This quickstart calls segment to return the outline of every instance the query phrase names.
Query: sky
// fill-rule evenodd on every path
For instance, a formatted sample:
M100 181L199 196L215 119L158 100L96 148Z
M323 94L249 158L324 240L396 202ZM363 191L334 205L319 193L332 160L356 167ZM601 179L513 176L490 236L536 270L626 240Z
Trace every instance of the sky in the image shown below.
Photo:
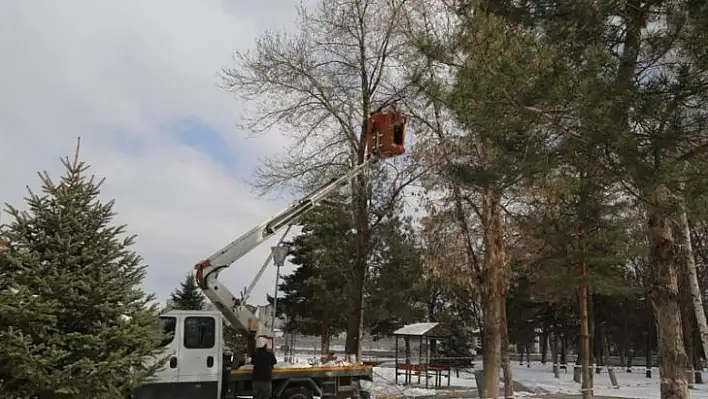
M244 106L231 94L218 87L220 69L233 65L233 51L250 47L264 29L292 29L295 17L295 0L262 0L257 2L233 0L102 0L24 0L0 2L0 202L22 207L27 185L38 190L41 185L36 172L42 169L57 177L62 173L61 157L74 154L77 137L81 136L81 158L90 164L93 175L106 178L102 193L103 199L115 198L116 223L126 224L130 233L138 234L135 249L150 267L143 287L163 302L198 261L206 257L286 205L283 200L258 199L247 184L259 162L259 158L281 150L276 132L253 138L237 128L240 107ZM251 282L275 241L262 245L221 274L221 279L236 294ZM275 270L270 266L256 287L250 303L261 305L274 286ZM9 221L7 215L1 216L0 223Z

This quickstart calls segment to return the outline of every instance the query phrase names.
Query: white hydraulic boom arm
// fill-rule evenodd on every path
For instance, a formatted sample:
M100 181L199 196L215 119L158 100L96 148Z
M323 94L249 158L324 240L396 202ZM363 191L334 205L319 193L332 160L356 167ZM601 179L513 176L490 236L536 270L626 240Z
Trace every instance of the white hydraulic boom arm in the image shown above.
M253 338L261 334L259 321L252 312L223 285L218 279L218 273L266 241L283 228L293 224L303 215L367 169L372 164L378 160L378 156L372 156L364 162L351 170L343 176L332 180L314 192L289 206L271 218L247 232L206 259L196 265L196 279L203 292L222 313L232 326L245 336Z

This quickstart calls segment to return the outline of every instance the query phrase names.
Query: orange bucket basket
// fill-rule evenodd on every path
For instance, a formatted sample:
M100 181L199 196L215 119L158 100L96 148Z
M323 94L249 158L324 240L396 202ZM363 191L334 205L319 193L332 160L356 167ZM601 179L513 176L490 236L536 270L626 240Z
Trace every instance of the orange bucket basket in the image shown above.
M406 118L398 112L393 111L387 112L377 112L372 114L367 120L366 133L367 137L367 149L368 153L384 157L391 157L401 155L405 153L405 146L404 148L405 136Z

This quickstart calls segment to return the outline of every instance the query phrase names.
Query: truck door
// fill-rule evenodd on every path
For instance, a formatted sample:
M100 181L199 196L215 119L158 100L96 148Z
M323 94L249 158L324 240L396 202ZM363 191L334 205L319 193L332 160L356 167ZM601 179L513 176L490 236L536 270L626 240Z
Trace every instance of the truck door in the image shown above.
M179 356L181 316L177 315L164 315L159 318L159 323L158 328L163 335L163 339L158 347L159 351L158 355L148 360L148 362L155 361L155 362L164 357L168 358L167 363L156 372L153 379L135 390L133 397L137 399L171 398L178 391L179 365L178 360Z
M179 327L181 318L176 316L160 316L160 322L161 328L164 338L160 345L163 351L160 355L168 357L168 360L164 367L157 372L157 378L161 381L167 382L172 385L178 383L179 379L179 366L177 360L179 356L179 338L180 334Z
M182 320L183 334L179 350L180 355L179 374L180 389L179 398L199 399L204 398L214 399L219 397L221 386L220 382L222 371L221 318L217 315L185 315Z

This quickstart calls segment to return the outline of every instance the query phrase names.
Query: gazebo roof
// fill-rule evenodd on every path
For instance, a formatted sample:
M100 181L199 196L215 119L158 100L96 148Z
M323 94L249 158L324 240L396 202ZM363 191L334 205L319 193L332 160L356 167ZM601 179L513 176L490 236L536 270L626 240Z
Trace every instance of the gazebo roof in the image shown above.
M441 324L436 322L427 322L423 323L415 323L404 326L393 332L393 336L413 337L417 337L440 338L449 336L449 335Z

